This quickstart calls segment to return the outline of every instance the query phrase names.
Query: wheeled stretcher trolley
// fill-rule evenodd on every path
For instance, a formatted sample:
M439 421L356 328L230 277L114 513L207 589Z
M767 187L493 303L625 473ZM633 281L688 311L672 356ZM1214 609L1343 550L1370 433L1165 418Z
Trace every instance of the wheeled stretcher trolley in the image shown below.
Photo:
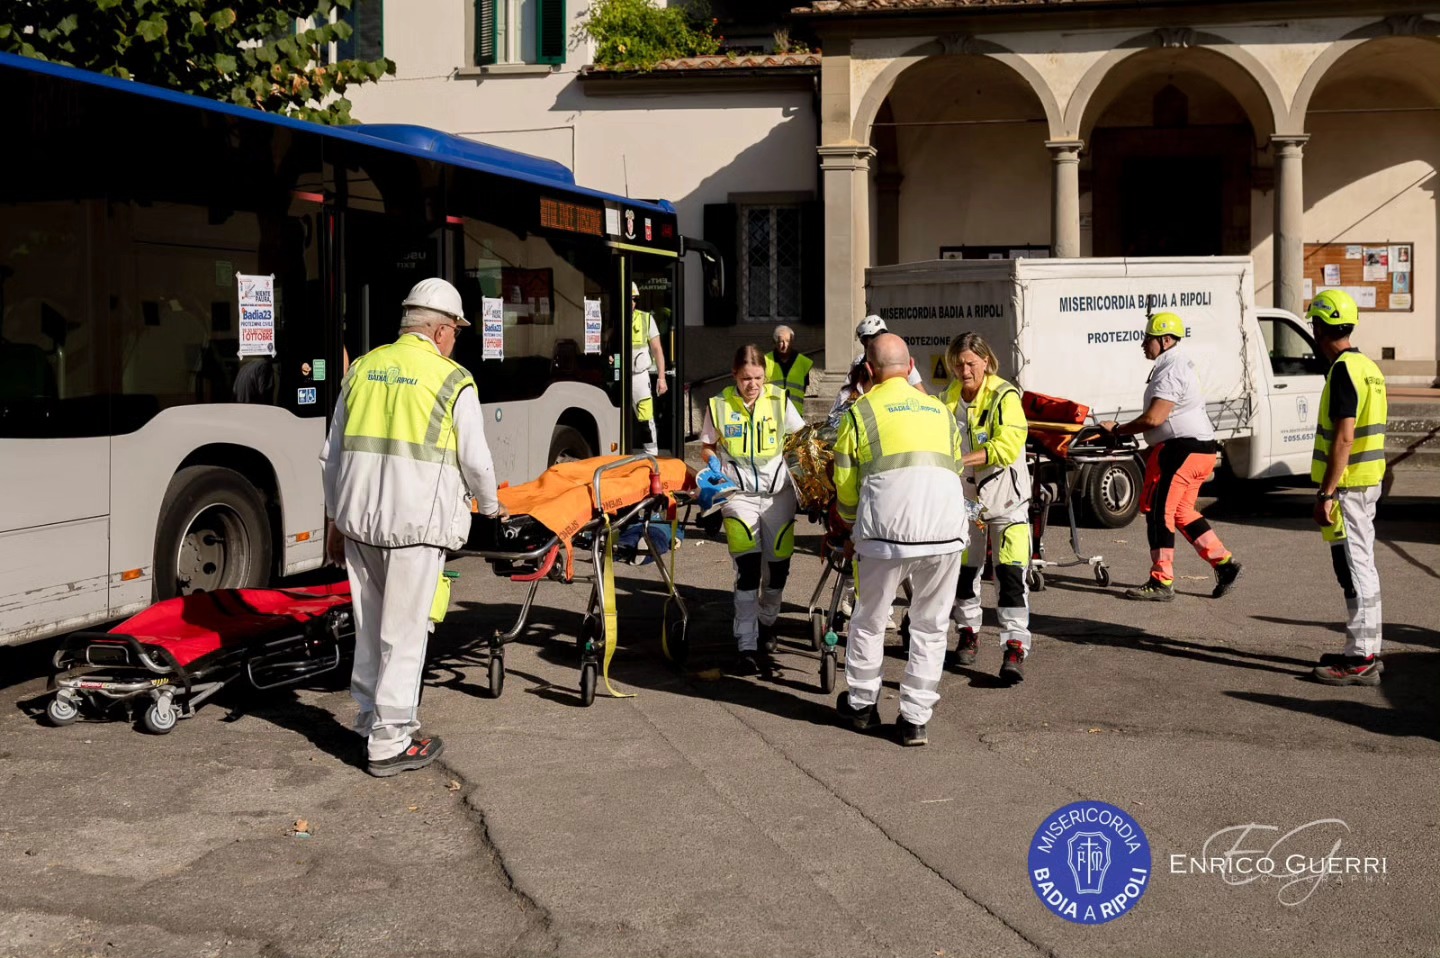
M79 632L68 636L55 656L46 716L53 725L64 726L83 718L106 719L122 714L134 720L137 710L142 728L157 735L171 732L179 719L193 716L201 703L241 677L258 690L295 684L339 667L346 645L353 647L354 631L349 581L334 584L286 589L222 590L191 595L159 602L107 632Z
M677 509L694 493L694 477L683 461L644 455L628 457L604 457L559 464L531 483L500 490L499 499L511 515L505 522L477 516L465 548L453 554L485 558L496 575L530 584L514 624L484 637L489 651L488 692L493 699L503 694L505 646L522 636L540 583L546 579L563 584L588 581L591 593L577 633L582 703L591 706L601 677L609 685L608 666L617 641L614 562L638 559L641 548L648 551L667 591L661 632L662 650L669 660L682 665L688 654L688 611L675 585L674 550L679 544ZM592 567L588 574L575 573L576 553Z

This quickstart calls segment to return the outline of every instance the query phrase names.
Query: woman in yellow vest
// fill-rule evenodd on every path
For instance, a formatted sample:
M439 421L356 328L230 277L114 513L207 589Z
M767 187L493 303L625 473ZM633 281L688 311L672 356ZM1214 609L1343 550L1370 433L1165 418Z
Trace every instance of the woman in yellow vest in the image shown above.
M805 424L782 387L767 384L765 359L758 347L749 344L738 349L731 367L735 383L709 402L700 436L709 467L731 478L739 490L725 502L722 511L729 549L736 570L733 629L738 649L736 671L741 674L769 673L773 667L769 657L794 545L795 493L782 456L786 437ZM763 651L759 640L764 633Z
M1028 511L1032 487L1024 450L1029 429L1018 388L998 376L998 360L984 338L970 331L957 336L947 348L946 361L954 377L942 399L956 417L962 437L964 480L967 496L980 503L982 526L972 523L952 615L960 635L951 665L972 665L976 660L982 616L979 577L986 558L987 534L999 589L998 612L1004 656L999 674L1002 679L1012 683L1024 680L1023 666L1031 648L1027 576L1032 551Z
M1346 641L1344 653L1324 655L1313 671L1314 679L1328 685L1379 685L1383 666L1381 659L1382 627L1380 581L1374 558L1374 517L1385 472L1385 430L1389 413L1385 378L1375 363L1352 346L1349 338L1358 321L1358 307L1352 297L1339 290L1323 290L1314 299L1306 312L1320 352L1331 363L1321 397L1310 478L1320 486L1313 515L1332 551L1332 563L1347 602Z

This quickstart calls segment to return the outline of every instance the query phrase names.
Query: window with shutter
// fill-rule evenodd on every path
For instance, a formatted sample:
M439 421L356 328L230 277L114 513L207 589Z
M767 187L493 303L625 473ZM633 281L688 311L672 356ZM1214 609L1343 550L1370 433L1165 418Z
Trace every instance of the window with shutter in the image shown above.
M536 0L537 22L536 63L560 64L564 62L566 49L566 0Z
M496 64L499 60L499 41L497 7L504 0L475 0L475 30L474 45L476 65L485 66Z

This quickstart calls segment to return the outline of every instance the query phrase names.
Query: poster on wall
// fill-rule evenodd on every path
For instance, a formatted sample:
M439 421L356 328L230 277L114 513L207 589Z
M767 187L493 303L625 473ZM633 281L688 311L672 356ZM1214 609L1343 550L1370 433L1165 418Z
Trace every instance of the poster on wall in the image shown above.
M1395 293L1390 296L1390 308L1396 310L1408 310L1412 308L1412 302L1411 295L1407 293L1403 294Z
M1386 280L1388 276L1388 247L1364 247L1363 274L1362 278L1364 282L1381 282Z
M1389 265L1392 273L1409 273L1411 269L1411 247L1408 243L1403 245L1393 245L1389 247Z
M1362 259L1363 254L1361 245L1346 245L1346 259L1354 260L1358 260Z
M485 297L482 300L482 360L504 360L504 299Z
M1349 294L1355 301L1358 307L1362 309L1376 309L1377 302L1376 287L1372 286L1332 286L1326 285L1318 289L1317 293L1333 288Z
M236 273L239 304L240 330L238 353L239 357L275 355L275 321L274 274L260 275Z
M1309 277L1304 277L1302 283L1302 296L1305 301L1312 299L1314 295L1314 287L1313 280Z
M602 350L602 311L600 299L585 299L583 303L584 307L584 322L585 326L584 355L599 355Z
M1410 291L1410 272L1397 272L1391 273L1391 288L1392 298L1394 294L1408 294Z
M1339 264L1325 264L1323 267L1323 283L1328 286L1338 286L1341 282L1341 273Z

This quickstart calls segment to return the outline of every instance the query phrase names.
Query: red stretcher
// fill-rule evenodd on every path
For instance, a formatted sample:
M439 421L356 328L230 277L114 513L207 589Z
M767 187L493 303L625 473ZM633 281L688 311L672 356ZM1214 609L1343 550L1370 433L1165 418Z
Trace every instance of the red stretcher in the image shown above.
M193 716L200 704L241 676L258 690L298 683L338 667L346 644L354 645L353 615L349 582L335 584L285 589L242 589L199 593L160 602L106 632L80 632L69 636L55 656L46 715L51 724L64 727L82 718L105 720L122 713L132 720L141 705L140 726L154 734L169 733L179 719Z

